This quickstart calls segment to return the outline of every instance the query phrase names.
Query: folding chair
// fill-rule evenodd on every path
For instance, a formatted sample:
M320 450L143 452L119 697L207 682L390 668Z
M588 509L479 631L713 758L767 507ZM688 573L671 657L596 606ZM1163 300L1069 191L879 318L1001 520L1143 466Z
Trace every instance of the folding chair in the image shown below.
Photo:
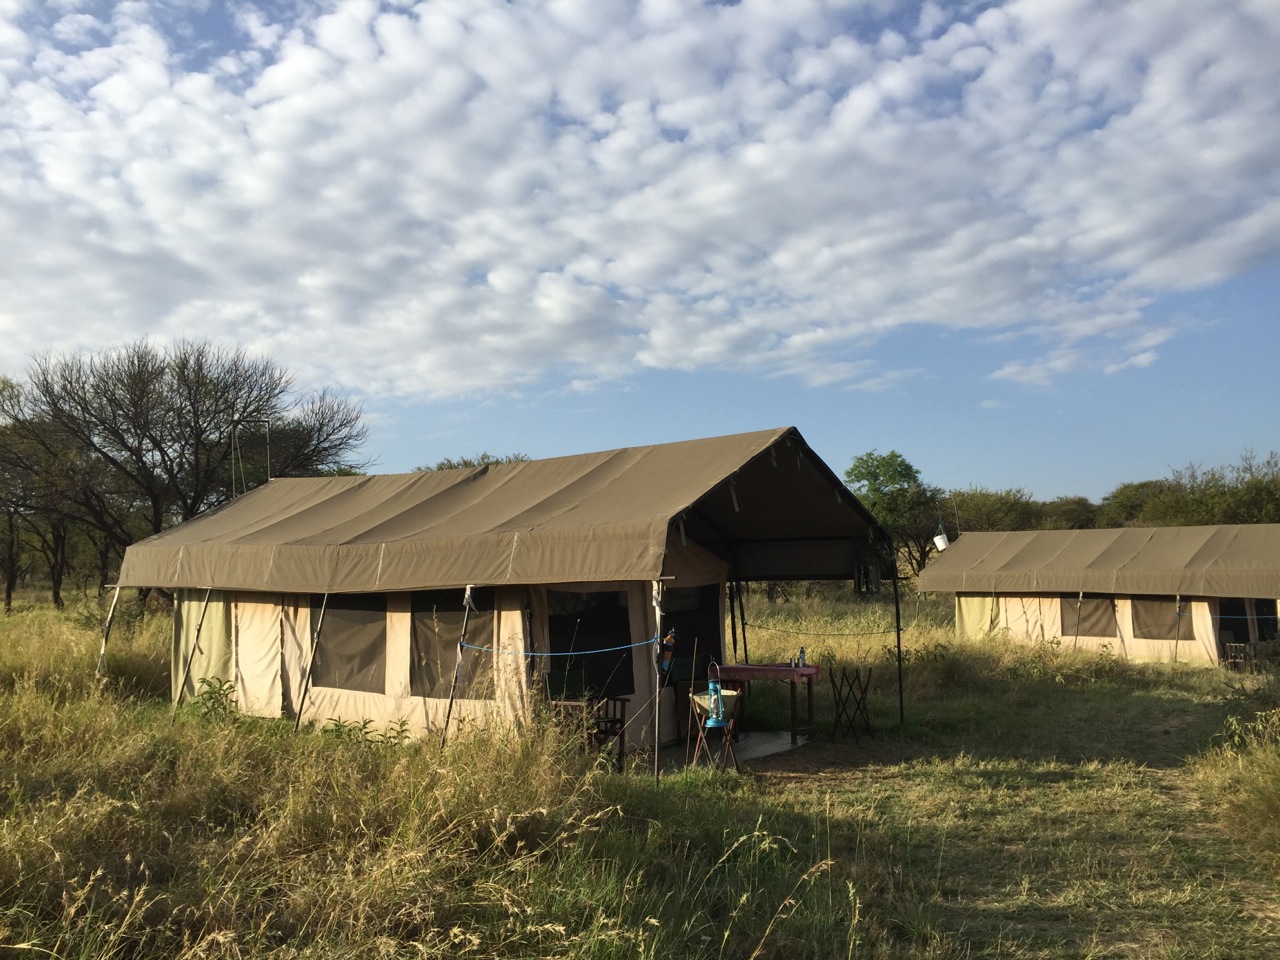
M867 667L864 674L860 668L854 668L852 676L846 667L841 667L838 672L832 668L828 673L832 686L834 706L834 721L831 736L832 742L838 733L859 740L858 728L862 727L869 737L874 735L867 710L867 701L871 672L871 668Z

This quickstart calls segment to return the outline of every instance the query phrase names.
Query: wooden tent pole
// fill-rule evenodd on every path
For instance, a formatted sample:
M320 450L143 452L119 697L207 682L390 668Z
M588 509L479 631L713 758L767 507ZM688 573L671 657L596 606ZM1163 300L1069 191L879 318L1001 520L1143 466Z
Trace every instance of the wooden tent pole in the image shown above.
M323 624L327 605L328 591L323 595L320 615L312 634L312 642L307 665L303 678L303 685L299 701L293 732L295 736L299 731L307 697L311 683L318 641Z
M440 739L440 749L445 748L447 733L462 667L463 646L466 638L469 614L473 607L472 594L472 585L467 585L464 592L464 603L463 620L456 655L454 675L451 684L446 713Z
M210 586L206 591L201 613L193 640L191 650L187 658L186 662L175 700L171 719L176 719L176 714L185 692L185 686L190 674L190 670L196 653L199 648L199 642L203 624L211 596L212 589Z
M739 619L741 624L742 636L743 662L750 663L747 633L747 621L746 617L743 584L743 581L738 581L738 590L737 590L739 610Z
M98 679L105 679L105 655L114 615L119 597L121 588L117 585L114 592L113 597L105 623L100 650L95 673Z

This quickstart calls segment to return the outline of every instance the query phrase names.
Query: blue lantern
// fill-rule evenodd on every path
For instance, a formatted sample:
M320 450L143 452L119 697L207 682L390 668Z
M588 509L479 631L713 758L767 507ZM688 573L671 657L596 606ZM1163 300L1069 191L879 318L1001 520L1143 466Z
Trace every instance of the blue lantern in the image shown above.
M709 728L723 729L728 727L729 722L725 715L724 702L720 680L708 680L708 715L705 726Z

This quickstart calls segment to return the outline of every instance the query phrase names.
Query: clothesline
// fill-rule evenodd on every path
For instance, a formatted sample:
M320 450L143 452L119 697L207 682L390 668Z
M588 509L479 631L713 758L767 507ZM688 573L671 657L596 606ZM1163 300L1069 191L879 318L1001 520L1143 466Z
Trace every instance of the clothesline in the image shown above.
M884 630L852 633L846 632L824 632L809 630L795 630L755 623L748 623L744 625L754 629L761 629L774 632L808 636L843 637L876 636L896 633L892 628Z
M516 656L539 657L557 657L580 656L623 651L636 648L649 646L657 641L656 637L642 642L605 648L577 650L562 652L552 652L517 650L504 650L492 647L479 646L464 642L460 644L463 648L477 651L498 653Z

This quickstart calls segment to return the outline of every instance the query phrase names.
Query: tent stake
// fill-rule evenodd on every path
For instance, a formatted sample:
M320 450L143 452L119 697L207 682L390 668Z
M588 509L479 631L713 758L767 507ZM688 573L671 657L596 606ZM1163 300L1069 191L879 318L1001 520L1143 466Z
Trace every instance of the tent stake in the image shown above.
M323 595L320 616L312 633L312 645L306 669L304 673L303 684L293 731L295 735L299 732L306 701L311 683L316 651L318 646L318 641L323 624L329 594L327 592Z
M193 640L192 647L187 659L175 699L171 721L176 719L176 715L185 693L185 687L195 655L199 648L200 635L210 599L212 589L210 586L206 591L201 613Z
M463 619L460 636L457 647L454 676L452 680L446 713L440 739L440 750L445 747L448 729L462 667L463 645L466 638L469 614L473 608L472 593L472 585L467 585L464 592L464 604Z
M120 588L117 584L105 623L100 651L95 673L98 680L105 679L105 654L116 607L120 593Z

